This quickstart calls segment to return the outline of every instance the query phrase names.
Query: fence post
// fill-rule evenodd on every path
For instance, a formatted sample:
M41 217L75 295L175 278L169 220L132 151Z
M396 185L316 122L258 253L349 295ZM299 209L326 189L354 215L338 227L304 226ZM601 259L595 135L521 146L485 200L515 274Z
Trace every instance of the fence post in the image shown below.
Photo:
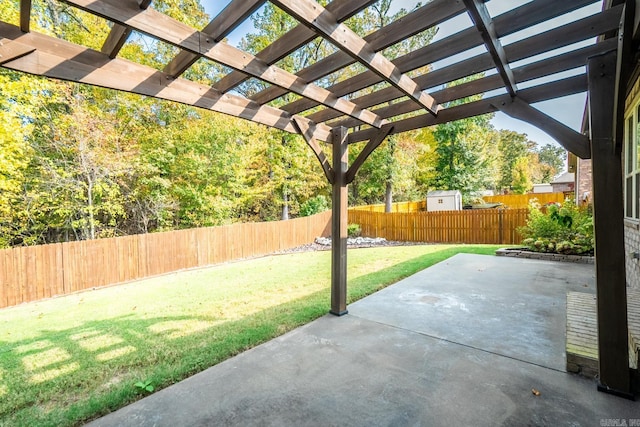
M504 227L503 215L504 211L501 209L497 212L499 212L499 242L500 244L504 244L504 234L503 225Z

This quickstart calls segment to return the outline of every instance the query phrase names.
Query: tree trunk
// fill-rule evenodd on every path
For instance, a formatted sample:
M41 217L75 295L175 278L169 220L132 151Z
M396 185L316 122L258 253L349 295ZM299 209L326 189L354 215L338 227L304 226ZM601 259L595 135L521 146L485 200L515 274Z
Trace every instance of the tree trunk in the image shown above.
M283 197L282 216L281 220L288 220L289 218L289 205L288 194L285 189L283 193Z
M386 183L385 194L385 213L390 213L392 208L392 201L393 197L392 192L392 183L389 179Z
M87 177L88 186L87 189L87 197L89 224L89 231L90 239L95 239L95 227L94 214L93 191L93 182L91 178Z

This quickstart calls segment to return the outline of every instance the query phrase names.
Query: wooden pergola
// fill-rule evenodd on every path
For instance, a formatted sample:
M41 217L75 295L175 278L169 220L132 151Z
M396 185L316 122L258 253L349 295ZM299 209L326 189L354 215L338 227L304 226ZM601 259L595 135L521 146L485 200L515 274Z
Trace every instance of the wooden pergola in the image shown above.
M242 51L225 42L224 38L266 2L262 0L232 0L205 28L196 29L156 11L151 0L60 0L65 4L104 18L112 24L100 51L30 30L32 0L20 0L20 22L0 22L0 65L12 70L150 96L231 115L303 136L319 160L326 178L333 186L331 313L338 315L346 314L346 286L347 187L367 158L387 136L424 127L498 111L539 127L580 158L592 158L593 166L597 262L596 267L599 337L600 389L625 396L632 394L628 362L621 156L623 100L634 69L636 21L634 0L534 0L492 17L484 0L434 0L363 38L350 29L345 21L373 4L376 0L334 0L324 7L312 0L269 0L298 21L298 25L256 55ZM132 30L180 49L162 71L118 57ZM588 135L579 133L537 109L531 104L580 93L588 93ZM468 14L474 25L402 56L388 60L383 53L384 49L462 14ZM274 64L319 37L329 40L338 51L293 74ZM210 86L186 79L183 74L198 60L212 61L234 70ZM323 88L321 79L357 62L367 71ZM252 77L267 83L268 88L246 99L233 89ZM365 147L350 166L347 157L349 144L366 141ZM598 3L600 12L578 19L575 10ZM518 38L516 33L546 22L545 31ZM292 92L300 99L286 104L273 102ZM483 50L480 54L457 55L479 47ZM435 68L429 65L451 58L447 65ZM478 75L483 77L457 84L460 79ZM479 100L462 102L473 95L483 95ZM514 34L516 41L504 43L504 38ZM570 78L559 74L573 69ZM331 163L324 153L332 149Z

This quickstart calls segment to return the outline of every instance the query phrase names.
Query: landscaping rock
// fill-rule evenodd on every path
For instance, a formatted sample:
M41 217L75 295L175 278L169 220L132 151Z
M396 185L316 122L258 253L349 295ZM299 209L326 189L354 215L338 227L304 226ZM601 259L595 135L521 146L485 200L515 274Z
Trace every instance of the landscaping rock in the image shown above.
M594 257L585 255L570 255L551 253L534 252L524 248L503 248L496 251L496 256L502 256L533 259L552 261L571 262L589 264L594 264Z

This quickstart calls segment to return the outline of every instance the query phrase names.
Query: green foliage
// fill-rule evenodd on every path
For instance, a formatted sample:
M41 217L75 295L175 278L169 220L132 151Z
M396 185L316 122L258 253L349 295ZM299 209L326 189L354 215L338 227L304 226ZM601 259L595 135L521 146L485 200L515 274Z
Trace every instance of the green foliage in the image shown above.
M533 184L531 180L528 161L526 157L519 157L515 162L512 168L512 176L511 187L514 194L525 194L531 190Z
M556 145L546 144L537 150L540 172L540 183L546 183L550 182L561 172L566 160L567 152L564 148Z
M496 157L493 152L495 145L492 141L493 137L493 129L488 121L489 117L459 120L454 122L439 125L434 133L438 145L436 149L437 161L435 167L436 174L432 183L433 188L444 190L460 190L464 197L486 188L492 188L495 180L493 163Z
M329 205L327 199L324 195L317 195L317 196L310 198L301 204L299 213L301 217L310 216L319 213L323 212L329 209Z
M348 237L354 238L356 237L360 237L362 232L361 228L359 224L352 223L347 225L347 231Z
M589 208L576 206L572 200L566 200L562 205L551 204L542 209L536 201L530 205L527 225L518 230L524 238L523 244L532 251L568 254L589 254L593 252L594 240L593 218Z
M135 383L134 386L142 391L148 392L149 393L153 392L155 388L154 387L151 380L147 380L143 382L141 381Z

